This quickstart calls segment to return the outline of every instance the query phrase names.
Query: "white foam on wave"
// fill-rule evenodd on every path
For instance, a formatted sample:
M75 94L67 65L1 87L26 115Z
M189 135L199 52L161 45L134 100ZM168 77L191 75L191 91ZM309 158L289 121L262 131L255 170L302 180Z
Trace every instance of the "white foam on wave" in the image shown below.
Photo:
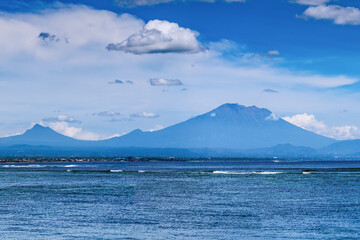
M250 174L254 172L238 172L224 171L213 171L214 174Z
M214 174L223 174L236 175L253 174L261 174L265 175L280 174L285 173L283 172L266 171L257 171L245 172L241 172L225 171L213 171Z
M302 174L311 174L311 172L302 172Z
M1 167L6 168L37 168L44 167L46 166L36 165L4 165Z
M63 167L68 168L77 167L77 165L66 165Z
M116 173L123 172L123 170L110 170L110 172Z
M281 174L285 172L274 172L268 171L270 172L264 171L261 172L256 172L253 174L263 174L267 175L267 174L271 175L272 174Z
M139 173L145 173L145 170L138 170Z

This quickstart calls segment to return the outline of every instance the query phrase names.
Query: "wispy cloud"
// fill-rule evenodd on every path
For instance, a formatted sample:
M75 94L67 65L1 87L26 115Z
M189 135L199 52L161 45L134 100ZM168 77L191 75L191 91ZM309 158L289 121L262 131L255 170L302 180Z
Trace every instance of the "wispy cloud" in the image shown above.
M156 78L152 78L154 79L150 79L149 81L152 86L176 86L183 85L183 84L180 80L176 79L172 79Z
M130 117L133 118L155 118L159 117L159 115L155 113L149 112L141 112L139 113L131 114Z
M81 121L75 119L75 118L67 116L68 115L59 115L56 117L51 117L42 119L43 122L57 122L62 121L60 122L75 123L81 123Z
M294 0L290 2L293 2L304 5L322 5L327 3L331 1L332 0Z
M198 33L187 28L180 27L178 24L169 22L167 21L153 20L148 22L140 32L132 35L124 41L119 43L112 43L107 46L107 50L114 50L127 52L135 54L167 53L197 53L205 50L197 39Z
M269 50L271 51L267 51L269 52L267 53L270 57L279 56L280 54L281 53L277 50Z
M117 79L108 83L111 84L133 84L134 82L130 80L125 80L125 81Z
M91 114L94 116L109 117L121 116L124 115L118 112L110 111L101 111L103 112L93 113Z
M195 1L202 2L213 3L219 1L219 2L236 3L236 2L241 3L247 1L245 0L114 0L120 7L124 7L129 8L144 6L148 6L160 4L176 2L197 2Z
M263 92L268 93L277 93L275 94L280 93L276 90L270 89L264 89Z

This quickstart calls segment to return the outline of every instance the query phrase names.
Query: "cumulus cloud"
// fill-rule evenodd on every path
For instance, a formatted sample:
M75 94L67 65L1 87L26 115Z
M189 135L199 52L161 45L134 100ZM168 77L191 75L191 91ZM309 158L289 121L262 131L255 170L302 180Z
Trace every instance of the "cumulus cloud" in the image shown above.
M169 22L167 21L153 20L148 22L140 32L132 35L124 41L116 44L112 43L107 46L107 50L114 50L127 52L135 54L167 53L197 53L205 50L197 39L198 33L187 28L180 27L178 24Z
M0 49L1 53L0 60L3 58L9 61L9 57L17 57L22 56L33 57L44 60L65 58L66 60L74 58L69 55L75 55L79 57L87 56L97 48L102 49L107 43L121 39L125 39L129 36L143 27L144 22L128 14L118 15L112 12L103 10L96 10L85 6L75 5L60 5L54 9L46 9L32 13L2 13L0 16L0 27L2 31L0 41Z
M125 80L125 81L117 79L108 83L111 84L133 84L133 81L129 80Z
M313 6L306 9L303 15L307 17L312 17L310 18L329 20L333 21L335 24L344 25L359 25L360 23L360 9L353 7L344 7L336 5L330 5L326 6L324 5L321 5L317 6Z
M263 92L268 93L280 93L278 91L271 89L264 89Z
M294 2L299 4L306 5L322 5L327 3L331 1L332 0L294 0Z
M155 113L149 112L142 112L140 113L131 114L130 117L132 118L155 118L159 117L159 115Z
M170 86L183 85L183 84L180 80L176 79L171 79L157 78L153 78L155 79L150 79L149 81L152 86Z
M51 128L55 131L66 136L81 140L98 140L102 139L100 135L81 129L83 128L70 126L68 122L62 121L58 121L60 122L49 122L48 125Z
M59 115L56 117L51 117L42 119L43 122L57 122L62 121L60 122L75 123L81 123L81 121L77 120L72 117L70 117L66 115Z
M94 116L109 117L121 116L124 115L118 112L110 111L104 111L100 112L91 114Z
M315 116L311 114L304 113L302 114L298 114L296 115L283 117L283 119L297 126L316 133L325 136L341 140L351 139L355 139L360 137L360 131L358 127L345 125L346 126L328 126L322 121L317 120Z

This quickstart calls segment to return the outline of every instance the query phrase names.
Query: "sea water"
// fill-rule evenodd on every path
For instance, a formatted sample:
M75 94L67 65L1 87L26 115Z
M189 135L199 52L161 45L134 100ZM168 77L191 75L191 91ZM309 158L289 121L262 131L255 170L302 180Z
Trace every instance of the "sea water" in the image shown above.
M250 161L236 160L198 161L175 162L167 161L103 163L12 163L0 164L0 239L197 239L360 239L360 162L353 161L307 162L297 161L275 162L264 160Z

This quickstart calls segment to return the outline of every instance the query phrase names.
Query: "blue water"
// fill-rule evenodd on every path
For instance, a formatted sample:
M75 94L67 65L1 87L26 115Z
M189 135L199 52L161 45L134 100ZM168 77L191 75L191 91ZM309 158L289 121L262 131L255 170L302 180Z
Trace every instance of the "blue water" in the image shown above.
M46 163L0 164L0 239L207 239L360 239L360 162L307 162L235 161L215 160L211 161L165 162L75 163Z

